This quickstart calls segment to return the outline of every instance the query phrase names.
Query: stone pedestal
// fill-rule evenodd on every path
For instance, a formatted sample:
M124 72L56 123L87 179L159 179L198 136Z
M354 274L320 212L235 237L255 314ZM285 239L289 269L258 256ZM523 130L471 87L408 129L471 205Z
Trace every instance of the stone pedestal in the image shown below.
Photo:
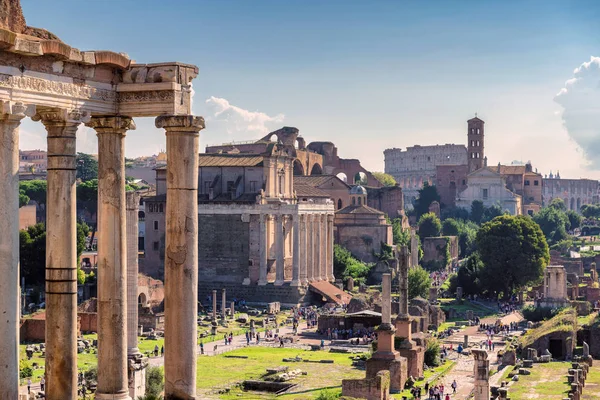
M130 397L135 400L144 396L146 389L146 380L147 358L140 354L128 356L128 384Z
M204 128L204 119L189 115L163 115L156 119L156 128L165 128L167 139L167 186L165 272L165 360L165 399L192 399L196 397L197 361L197 322L198 272L198 167L199 131Z
M0 274L0 314L2 318L0 322L0 337L2 341L0 348L0 357L2 361L0 377L0 399L18 399L19 379L19 288L19 159L19 146L18 129L25 110L21 105L20 109L6 110L0 115L0 171L0 230ZM2 101L0 105L6 106L10 104Z
M408 376L412 377L416 379L423 377L424 371L424 360L425 350L422 346L418 346L413 342L404 341L398 351L402 357L406 358L407 362L407 370Z
M412 339L412 329L411 327L413 318L408 315L399 315L394 322L396 330L396 337L402 338L410 342Z
M474 394L474 400L490 400L489 368L488 352L480 349L474 349L473 351L474 361L474 378L475 378L473 394Z

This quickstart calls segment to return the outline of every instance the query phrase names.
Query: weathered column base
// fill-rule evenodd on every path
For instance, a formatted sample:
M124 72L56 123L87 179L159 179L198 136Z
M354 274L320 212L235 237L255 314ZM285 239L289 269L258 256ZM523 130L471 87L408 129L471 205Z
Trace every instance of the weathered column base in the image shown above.
M275 286L282 286L284 283L284 281L282 280L276 280L274 283Z
M95 400L133 400L129 395L129 393L109 394L102 394L96 393L95 396Z
M262 286L267 285L268 281L264 280L259 280L257 284L260 286Z
M148 359L141 354L131 355L128 358L128 371L129 395L134 400L145 395L146 387L146 371L148 364Z
M290 282L290 286L295 287L297 287L302 286L301 282L299 281L301 280L293 280Z

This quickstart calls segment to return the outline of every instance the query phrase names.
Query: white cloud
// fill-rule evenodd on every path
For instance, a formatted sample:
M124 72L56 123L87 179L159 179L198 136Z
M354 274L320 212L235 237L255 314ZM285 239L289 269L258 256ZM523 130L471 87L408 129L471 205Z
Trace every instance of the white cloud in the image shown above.
M565 87L561 89L554 99L559 104L563 107L562 117L563 123L570 137L581 149L591 168L600 170L600 133L600 57L591 57L590 61L582 63L579 67L574 70L574 77L565 81Z
M241 133L258 134L265 134L279 128L285 117L282 113L274 116L270 116L266 113L255 111L250 111L231 104L225 99L212 96L205 101L208 111L207 120L213 123L207 125L211 130L224 131L230 134Z

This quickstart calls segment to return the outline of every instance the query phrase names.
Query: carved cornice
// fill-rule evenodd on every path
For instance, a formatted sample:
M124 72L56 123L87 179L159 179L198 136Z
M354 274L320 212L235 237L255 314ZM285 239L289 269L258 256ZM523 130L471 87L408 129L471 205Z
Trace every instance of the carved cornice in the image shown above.
M118 93L118 99L119 103L144 102L157 102L172 101L175 99L175 95L174 91L170 90L166 90L162 91L152 90L153 91L129 92L122 92Z
M0 101L0 118L6 120L10 120L19 121L26 116L33 116L35 113L35 105L26 105L20 102Z
M94 116L85 125L95 130L99 133L124 133L128 130L135 130L136 126L132 118L127 116Z
M62 95L80 99L88 99L106 101L115 101L117 98L116 92L111 90L99 89L90 86L49 80L27 76L16 76L5 74L0 74L0 87L8 87L14 89L19 89L48 94Z
M203 117L190 115L164 115L156 118L155 125L158 128L164 128L168 132L172 131L175 132L196 132L196 133L205 128L205 122Z

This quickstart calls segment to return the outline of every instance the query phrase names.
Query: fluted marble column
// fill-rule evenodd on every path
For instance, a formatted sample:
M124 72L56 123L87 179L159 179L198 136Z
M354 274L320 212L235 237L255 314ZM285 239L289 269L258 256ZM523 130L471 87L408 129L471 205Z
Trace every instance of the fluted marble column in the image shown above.
M45 362L46 384L46 398L50 400L77 400L77 271L76 226L76 132L84 116L78 111L68 112L62 109L43 109L34 116L33 120L41 120L48 133L48 159L46 221L46 325L46 355Z
M258 285L267 285L267 266L268 244L268 229L267 231L268 215L266 214L260 214L260 237L259 241L260 247L260 255L259 276Z
M19 386L19 286L19 149L19 127L21 119L25 117L25 107L21 104L1 103L2 107L0 118L0 188L0 233L0 277L0 316L0 361L0 399L17 399Z
M314 279L314 271L315 253L314 249L315 239L314 228L313 230L314 215L310 214L306 214L306 228L307 250L307 264L306 262L307 278L308 282L312 282Z
M334 282L335 280L333 265L333 261L334 255L333 256L334 234L334 214L327 214L327 257L326 261L327 273L327 278L330 282Z
M95 398L104 400L129 399L127 363L127 253L126 228L125 173L125 135L127 130L135 129L135 125L130 117L120 116L93 117L87 125L97 131L98 143L98 384Z
M126 205L127 261L127 349L128 357L132 357L139 354L137 333L138 327L138 268L138 237L139 233L138 226L138 214L139 194L132 192L126 192Z
M291 286L300 286L300 224L299 219L301 218L297 214L293 216L293 221L292 238L293 242L292 257L292 277Z
M307 244L307 239L306 235L307 231L306 229L307 219L305 214L299 215L300 223L299 228L300 226L299 239L300 244L299 246L300 250L299 252L300 260L299 265L300 263L300 281L301 285L305 285L308 283L307 262L309 251Z
M276 255L276 279L274 284L279 286L284 284L284 267L285 263L284 259L285 249L285 239L283 231L284 215L275 215L275 233Z
M204 128L204 118L187 115L177 116L165 115L156 118L156 128L165 128L167 139L167 194L166 217L165 280L165 399L170 400L191 399L196 397L197 323L198 268L198 165L199 131Z
M322 257L322 245L321 241L322 237L321 233L322 231L322 219L320 214L315 214L314 219L313 226L315 238L314 247L315 256L313 266L314 264L314 280L318 281L322 281L322 273L321 269Z

